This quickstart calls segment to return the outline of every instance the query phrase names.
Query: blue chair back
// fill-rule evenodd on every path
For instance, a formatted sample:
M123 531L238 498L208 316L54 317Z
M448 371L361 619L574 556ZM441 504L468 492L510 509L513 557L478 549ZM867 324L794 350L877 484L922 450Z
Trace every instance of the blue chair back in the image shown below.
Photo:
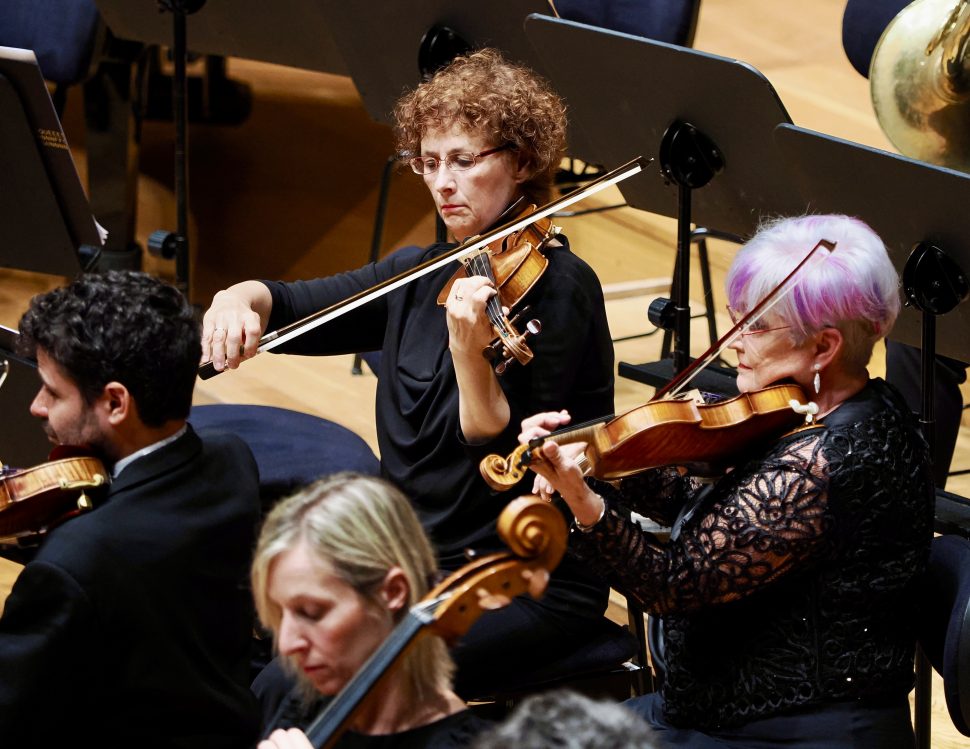
M875 48L882 33L897 14L913 0L848 0L843 16L842 31L843 48L851 64L863 76L868 78L871 59Z
M700 3L700 0L555 0L555 7L562 18L646 38L684 46L692 46Z
M945 535L933 539L929 564L921 592L920 610L921 616L919 638L921 647L934 668L943 678L947 708L954 725L963 735L970 736L970 540L954 535Z
M216 404L194 406L188 419L194 428L218 430L235 434L248 444L256 460L260 477L260 494L265 511L278 499L291 493L323 476L342 471L351 471L371 475L379 475L379 461L369 446L359 435L340 425L317 416L282 408L254 405Z
M0 45L33 50L45 79L59 85L70 85L78 83L87 77L93 55L100 16L93 0L3 0L0 4Z

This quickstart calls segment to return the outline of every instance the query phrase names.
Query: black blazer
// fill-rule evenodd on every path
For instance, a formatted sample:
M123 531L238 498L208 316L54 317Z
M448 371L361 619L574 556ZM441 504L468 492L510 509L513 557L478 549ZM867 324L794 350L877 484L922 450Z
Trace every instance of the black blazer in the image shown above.
M18 577L0 619L0 744L14 746L243 747L252 745L259 730L255 702L247 688L253 614L247 574L259 519L258 474L250 451L241 440L228 435L200 437L190 428L180 439L128 465L111 485L105 503L55 529Z

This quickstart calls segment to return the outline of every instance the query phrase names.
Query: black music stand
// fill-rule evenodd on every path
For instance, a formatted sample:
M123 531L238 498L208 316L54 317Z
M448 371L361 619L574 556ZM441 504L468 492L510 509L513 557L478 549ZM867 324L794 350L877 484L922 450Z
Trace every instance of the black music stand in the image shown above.
M40 387L40 379L37 374L35 361L16 354L17 331L0 325L0 410L4 415L4 428L0 432L0 464L21 468L37 465L45 461L51 447L39 420L30 415L29 408Z
M678 218L678 258L674 299L677 320L674 368L679 371L689 356L689 312L687 282L691 223L742 237L751 234L765 215L788 213L800 201L784 177L780 155L770 136L775 126L791 120L770 83L758 71L745 63L678 46L535 14L526 20L526 32L536 49L544 70L568 103L571 121L590 150L579 155L594 163L621 163L630 152L658 158L663 171L638 175L619 187L629 206ZM648 365L619 364L622 376L655 385L664 384L672 373L669 361ZM730 391L733 378L718 377L697 382L702 389Z
M903 157L786 124L776 127L774 138L786 159L791 178L799 187L803 197L802 210L817 213L841 213L857 216L871 226L883 240L902 279L908 301L889 336L922 350L922 389L921 428L932 450L934 442L934 359L937 352L962 361L970 361L970 307L959 304L967 297L968 283L965 269L970 268L970 244L964 211L970 202L970 175ZM929 748L931 668L921 652L918 660L915 720L917 747ZM937 531L946 532L956 526L970 527L970 504L953 495L937 499Z
M502 50L510 59L529 64L535 55L521 25L529 13L549 11L547 0L465 0L459 3L449 0L398 0L380 3L349 3L344 0L318 0L330 32L369 113L378 122L390 123L394 104L404 92L415 87L423 76L450 59L457 52L487 46ZM624 163L631 158L630 153L620 161L607 163Z
M92 216L65 137L34 54L28 50L0 47L0 158L0 266L56 275L73 276L94 260L102 245L97 225Z
M943 249L966 271L970 268L970 239L965 211L970 203L970 175L850 142L785 123L777 128L774 138L785 159L786 172L783 176L795 184L802 196L796 212L842 213L859 217L872 227L885 242L901 278L912 248L920 242L929 242ZM970 305L961 305L939 319L937 353L965 362L970 360ZM921 348L922 318L914 307L905 307L891 332L890 338Z
M191 16L189 47L193 52L212 55L241 57L341 75L347 75L347 69L336 47L321 3L317 0L209 0ZM103 18L116 37L170 47L173 42L172 18L159 12L156 0L95 0Z
M175 259L176 285L187 297L190 292L190 253L188 233L189 194L188 173L188 121L186 68L189 52L189 16L191 16L191 50L212 54L241 56L341 74L346 72L315 0L285 0L275 3L244 0L96 0L102 14L115 36L151 43L171 46L174 69L172 81L173 118L175 126L174 187L176 203L176 232L157 230L148 239L149 250L167 259ZM169 16L158 11L169 11Z

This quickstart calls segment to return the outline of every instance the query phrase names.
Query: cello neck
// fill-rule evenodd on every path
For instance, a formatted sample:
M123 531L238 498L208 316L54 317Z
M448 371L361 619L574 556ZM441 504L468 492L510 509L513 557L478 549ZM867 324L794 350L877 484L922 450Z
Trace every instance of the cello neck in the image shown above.
M335 745L361 707L366 697L433 619L433 611L439 600L422 602L412 607L383 643L373 654L358 672L328 704L305 731L312 745L317 749L328 749Z

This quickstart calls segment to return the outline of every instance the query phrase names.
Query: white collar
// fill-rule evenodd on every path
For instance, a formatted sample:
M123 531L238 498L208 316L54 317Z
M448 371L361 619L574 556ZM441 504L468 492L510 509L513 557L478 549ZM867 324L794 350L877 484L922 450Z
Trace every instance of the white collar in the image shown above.
M144 447L120 460L113 466L112 473L112 478L116 480L121 471L136 460L145 456L170 444L187 432L187 424L184 424L179 430L170 436Z

